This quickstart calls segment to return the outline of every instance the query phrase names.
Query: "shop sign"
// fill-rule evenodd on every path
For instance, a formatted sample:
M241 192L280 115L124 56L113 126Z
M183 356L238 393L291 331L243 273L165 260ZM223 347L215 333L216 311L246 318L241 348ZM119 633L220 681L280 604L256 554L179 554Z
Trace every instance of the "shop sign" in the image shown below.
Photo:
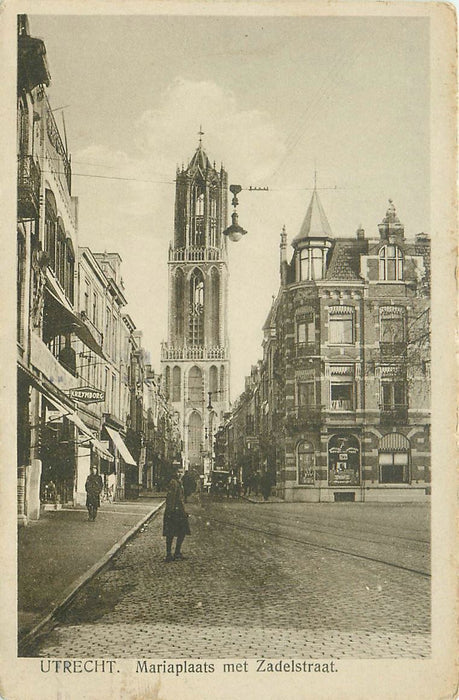
M105 392L91 387L79 387L68 390L68 396L73 399L87 404L92 403L101 402L105 401Z
M328 449L329 475L329 484L335 486L352 486L359 485L360 481L360 447L358 439L353 435L335 435L330 438Z

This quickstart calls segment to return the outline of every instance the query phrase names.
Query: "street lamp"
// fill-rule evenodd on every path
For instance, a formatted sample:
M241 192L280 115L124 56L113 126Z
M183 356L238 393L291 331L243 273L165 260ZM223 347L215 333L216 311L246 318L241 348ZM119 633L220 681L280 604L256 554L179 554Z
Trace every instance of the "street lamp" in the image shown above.
M238 202L237 194L243 189L240 185L230 185L230 190L233 194L232 204L235 209L231 215L232 220L232 224L223 231L223 234L227 236L231 241L236 242L240 240L247 232L238 223L238 215L236 209Z

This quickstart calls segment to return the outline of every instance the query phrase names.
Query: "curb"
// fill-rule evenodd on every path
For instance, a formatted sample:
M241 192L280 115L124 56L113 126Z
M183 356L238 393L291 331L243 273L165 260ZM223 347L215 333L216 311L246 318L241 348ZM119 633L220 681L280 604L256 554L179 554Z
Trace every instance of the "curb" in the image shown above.
M28 645L32 642L47 624L51 622L56 613L68 606L81 588L105 566L113 557L126 543L130 539L140 530L142 526L156 514L163 507L165 500L157 505L136 524L104 555L88 570L83 574L67 589L62 600L39 622L23 637L18 640L18 656L27 649Z

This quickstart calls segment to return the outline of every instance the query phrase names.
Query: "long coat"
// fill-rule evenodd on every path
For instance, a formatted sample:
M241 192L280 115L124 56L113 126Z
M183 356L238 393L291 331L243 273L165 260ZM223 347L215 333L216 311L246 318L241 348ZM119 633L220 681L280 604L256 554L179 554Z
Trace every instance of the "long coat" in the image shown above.
M91 473L88 477L86 481L85 488L87 493L86 504L87 507L91 506L96 507L100 507L100 494L103 488L103 483L102 479L100 475Z
M163 536L170 537L178 537L191 534L188 521L188 517L185 511L183 488L177 478L173 477L169 482L163 521Z

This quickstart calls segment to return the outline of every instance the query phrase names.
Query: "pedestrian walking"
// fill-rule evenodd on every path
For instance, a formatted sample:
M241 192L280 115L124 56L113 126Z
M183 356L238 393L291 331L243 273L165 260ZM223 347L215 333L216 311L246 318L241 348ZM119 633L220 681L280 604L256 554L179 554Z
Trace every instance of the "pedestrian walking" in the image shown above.
M168 485L163 523L163 534L166 538L166 556L165 561L170 562L176 560L181 560L185 558L181 552L181 547L185 536L191 534L188 521L188 516L185 510L184 498L184 494L179 475L181 469L175 468ZM174 536L176 540L174 555L172 555L172 548Z
M86 504L89 516L89 520L95 521L98 509L100 506L100 497L103 487L103 482L101 477L97 472L97 468L92 465L91 471L86 481L85 488L87 493Z

